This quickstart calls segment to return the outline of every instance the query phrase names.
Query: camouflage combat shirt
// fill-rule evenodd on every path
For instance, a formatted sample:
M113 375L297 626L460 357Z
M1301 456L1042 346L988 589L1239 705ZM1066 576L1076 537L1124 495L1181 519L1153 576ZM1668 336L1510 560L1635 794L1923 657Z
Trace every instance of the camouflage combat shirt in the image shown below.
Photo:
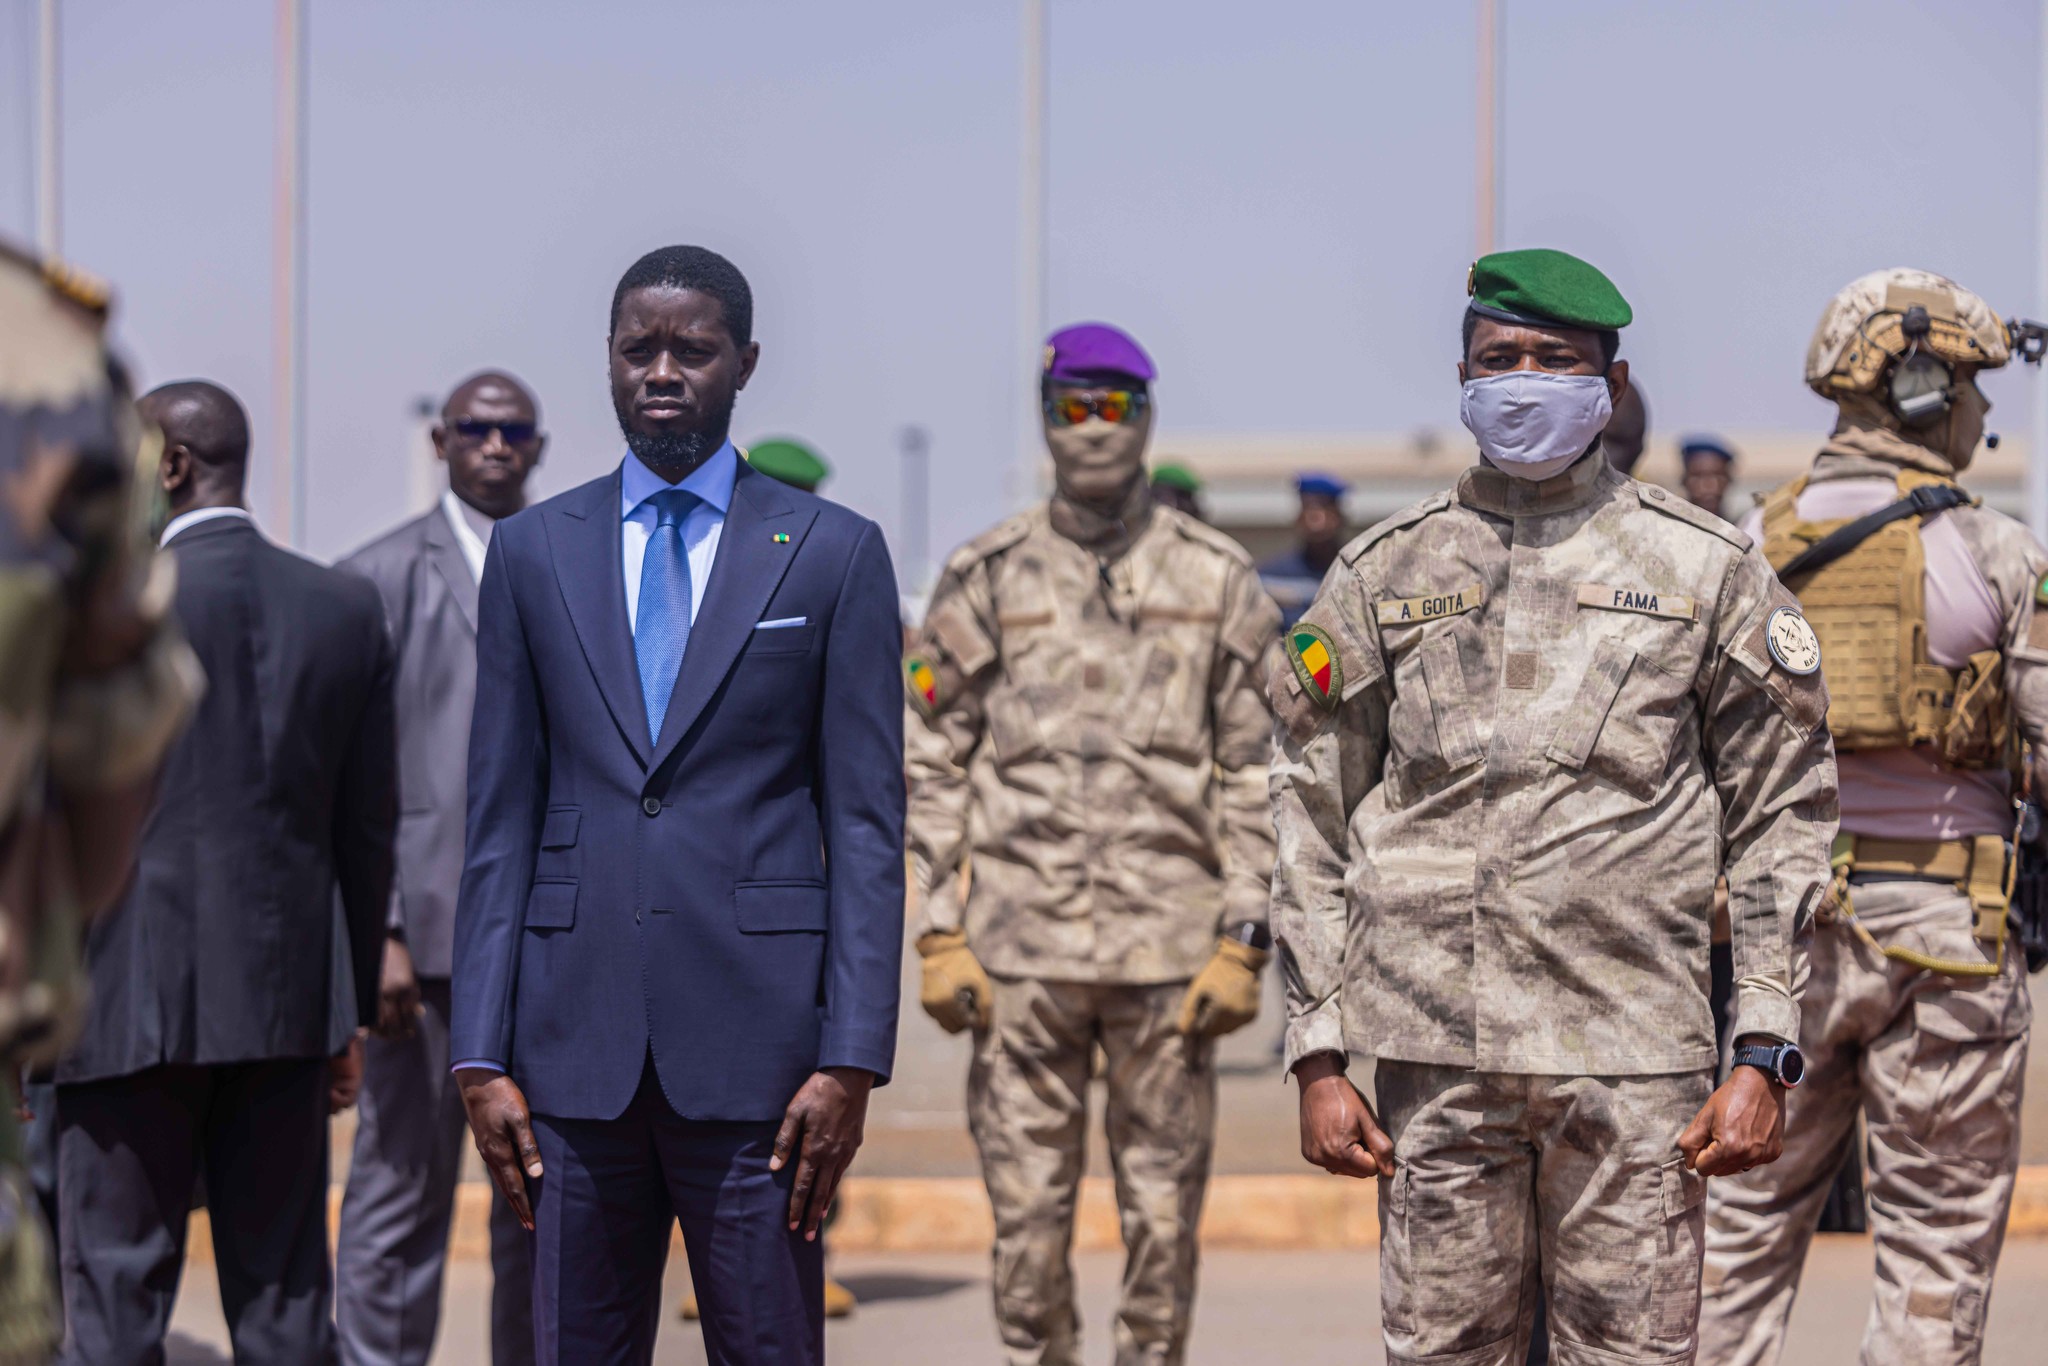
M1708 999L1710 922L1717 873L1728 876L1736 983L1734 1031L1796 1039L1793 955L1826 882L1838 794L1817 645L1795 602L1742 533L1671 494L1612 473L1599 449L1541 483L1482 466L1348 545L1269 674L1278 743L1270 782L1279 841L1273 923L1289 1002L1285 1065L1319 1050L1535 1074L1650 1074L1710 1068L1717 1058Z
M1210 959L1219 931L1244 921L1265 925L1274 840L1266 796L1271 724L1262 678L1276 647L1279 617L1245 552L1229 538L1174 510L1153 505L1142 482L1122 520L1108 521L1059 499L1005 522L954 553L936 589L920 636L906 658L910 790L907 826L914 896L923 898L922 932L963 928L985 969L1001 976L1082 982L1157 983L1190 978Z

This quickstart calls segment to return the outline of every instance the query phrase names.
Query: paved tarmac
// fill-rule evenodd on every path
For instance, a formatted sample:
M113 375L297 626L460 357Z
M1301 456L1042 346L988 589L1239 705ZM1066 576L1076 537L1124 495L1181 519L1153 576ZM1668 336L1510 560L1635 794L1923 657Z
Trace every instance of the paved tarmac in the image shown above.
M1206 1257L1189 1366L1285 1361L1290 1366L1354 1366L1385 1362L1379 1339L1376 1259L1373 1253L1218 1252ZM834 1269L864 1301L853 1318L828 1325L828 1357L837 1366L967 1366L1001 1359L990 1312L986 1258L877 1254L843 1259ZM1849 1366L1856 1361L1870 1284L1871 1248L1866 1239L1836 1235L1816 1241L1784 1360L1801 1366ZM1985 1362L2039 1362L2040 1343L2048 1340L2048 1240L2009 1243L1992 1298ZM488 1269L473 1261L452 1267L449 1302L434 1366L487 1366ZM177 1366L212 1366L229 1361L215 1282L209 1268L191 1270L174 1321L170 1362ZM1120 1261L1115 1254L1088 1254L1077 1259L1085 1324L1085 1360L1092 1366L1110 1362L1110 1323ZM667 1318L654 1359L663 1366L697 1366L706 1360L696 1328ZM670 1302L686 1285L680 1265L671 1265Z

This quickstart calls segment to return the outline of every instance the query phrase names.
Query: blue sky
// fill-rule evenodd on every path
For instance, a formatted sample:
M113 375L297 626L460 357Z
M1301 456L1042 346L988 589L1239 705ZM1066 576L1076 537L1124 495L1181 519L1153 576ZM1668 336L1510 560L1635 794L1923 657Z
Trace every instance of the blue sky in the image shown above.
M915 421L933 433L935 542L952 545L1007 511L1021 402L1028 399L1015 281L1019 122L1018 19L1006 0L756 0L751 5L312 0L308 425L312 551L337 555L396 519L406 507L412 402L485 365L510 367L538 389L554 441L540 483L553 492L601 472L620 452L602 370L605 311L618 272L648 246L694 240L729 254L753 280L763 361L736 419L736 435L805 434L841 468L830 492L899 532L896 432ZM1505 243L1573 249L1610 271L1638 312L1626 342L1664 433L1690 427L1821 429L1827 413L1798 383L1805 338L1829 293L1865 269L1911 263L1957 275L2006 311L2035 311L2039 7L2012 0L1677 4L1506 0ZM1051 0L1049 309L1054 322L1103 317L1131 328L1156 356L1164 429L1355 434L1456 427L1456 327L1473 239L1473 4ZM272 5L256 0L173 7L134 0L65 0L66 253L119 286L121 341L146 382L205 374L240 392L257 423L259 506L271 450ZM0 231L28 235L32 0L0 0ZM2027 379L2000 375L1990 386L2007 426L2022 426Z

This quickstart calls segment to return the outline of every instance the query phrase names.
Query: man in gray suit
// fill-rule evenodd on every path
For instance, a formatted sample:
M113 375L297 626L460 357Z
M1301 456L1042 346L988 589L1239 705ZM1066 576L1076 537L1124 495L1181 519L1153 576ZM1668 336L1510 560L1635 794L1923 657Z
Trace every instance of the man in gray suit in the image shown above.
M432 437L450 484L436 505L341 562L377 584L396 649L400 806L396 880L385 940L378 1028L367 1041L360 1119L341 1216L337 1254L337 1326L346 1366L424 1366L434 1346L455 1190L467 1130L464 1108L449 1066L449 1011L455 902L463 864L467 747L476 688L475 637L479 578L494 523L524 507L524 486L545 445L534 398L517 380L488 371L462 382L449 396ZM494 1187L491 1217L493 1359L500 1366L533 1361L528 1236Z

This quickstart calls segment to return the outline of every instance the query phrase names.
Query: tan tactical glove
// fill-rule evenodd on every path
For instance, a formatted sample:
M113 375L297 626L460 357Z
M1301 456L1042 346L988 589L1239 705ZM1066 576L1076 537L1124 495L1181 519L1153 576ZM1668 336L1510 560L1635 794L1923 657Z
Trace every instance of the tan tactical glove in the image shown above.
M991 1022L992 989L986 973L967 945L965 932L930 932L918 938L916 946L923 961L920 1001L924 1010L949 1033L957 1033L967 1028L986 1029Z
M1219 940L1215 954L1192 981L1183 1000L1176 1027L1184 1035L1213 1038L1232 1032L1256 1018L1261 996L1259 974L1268 956L1268 952L1228 938Z

